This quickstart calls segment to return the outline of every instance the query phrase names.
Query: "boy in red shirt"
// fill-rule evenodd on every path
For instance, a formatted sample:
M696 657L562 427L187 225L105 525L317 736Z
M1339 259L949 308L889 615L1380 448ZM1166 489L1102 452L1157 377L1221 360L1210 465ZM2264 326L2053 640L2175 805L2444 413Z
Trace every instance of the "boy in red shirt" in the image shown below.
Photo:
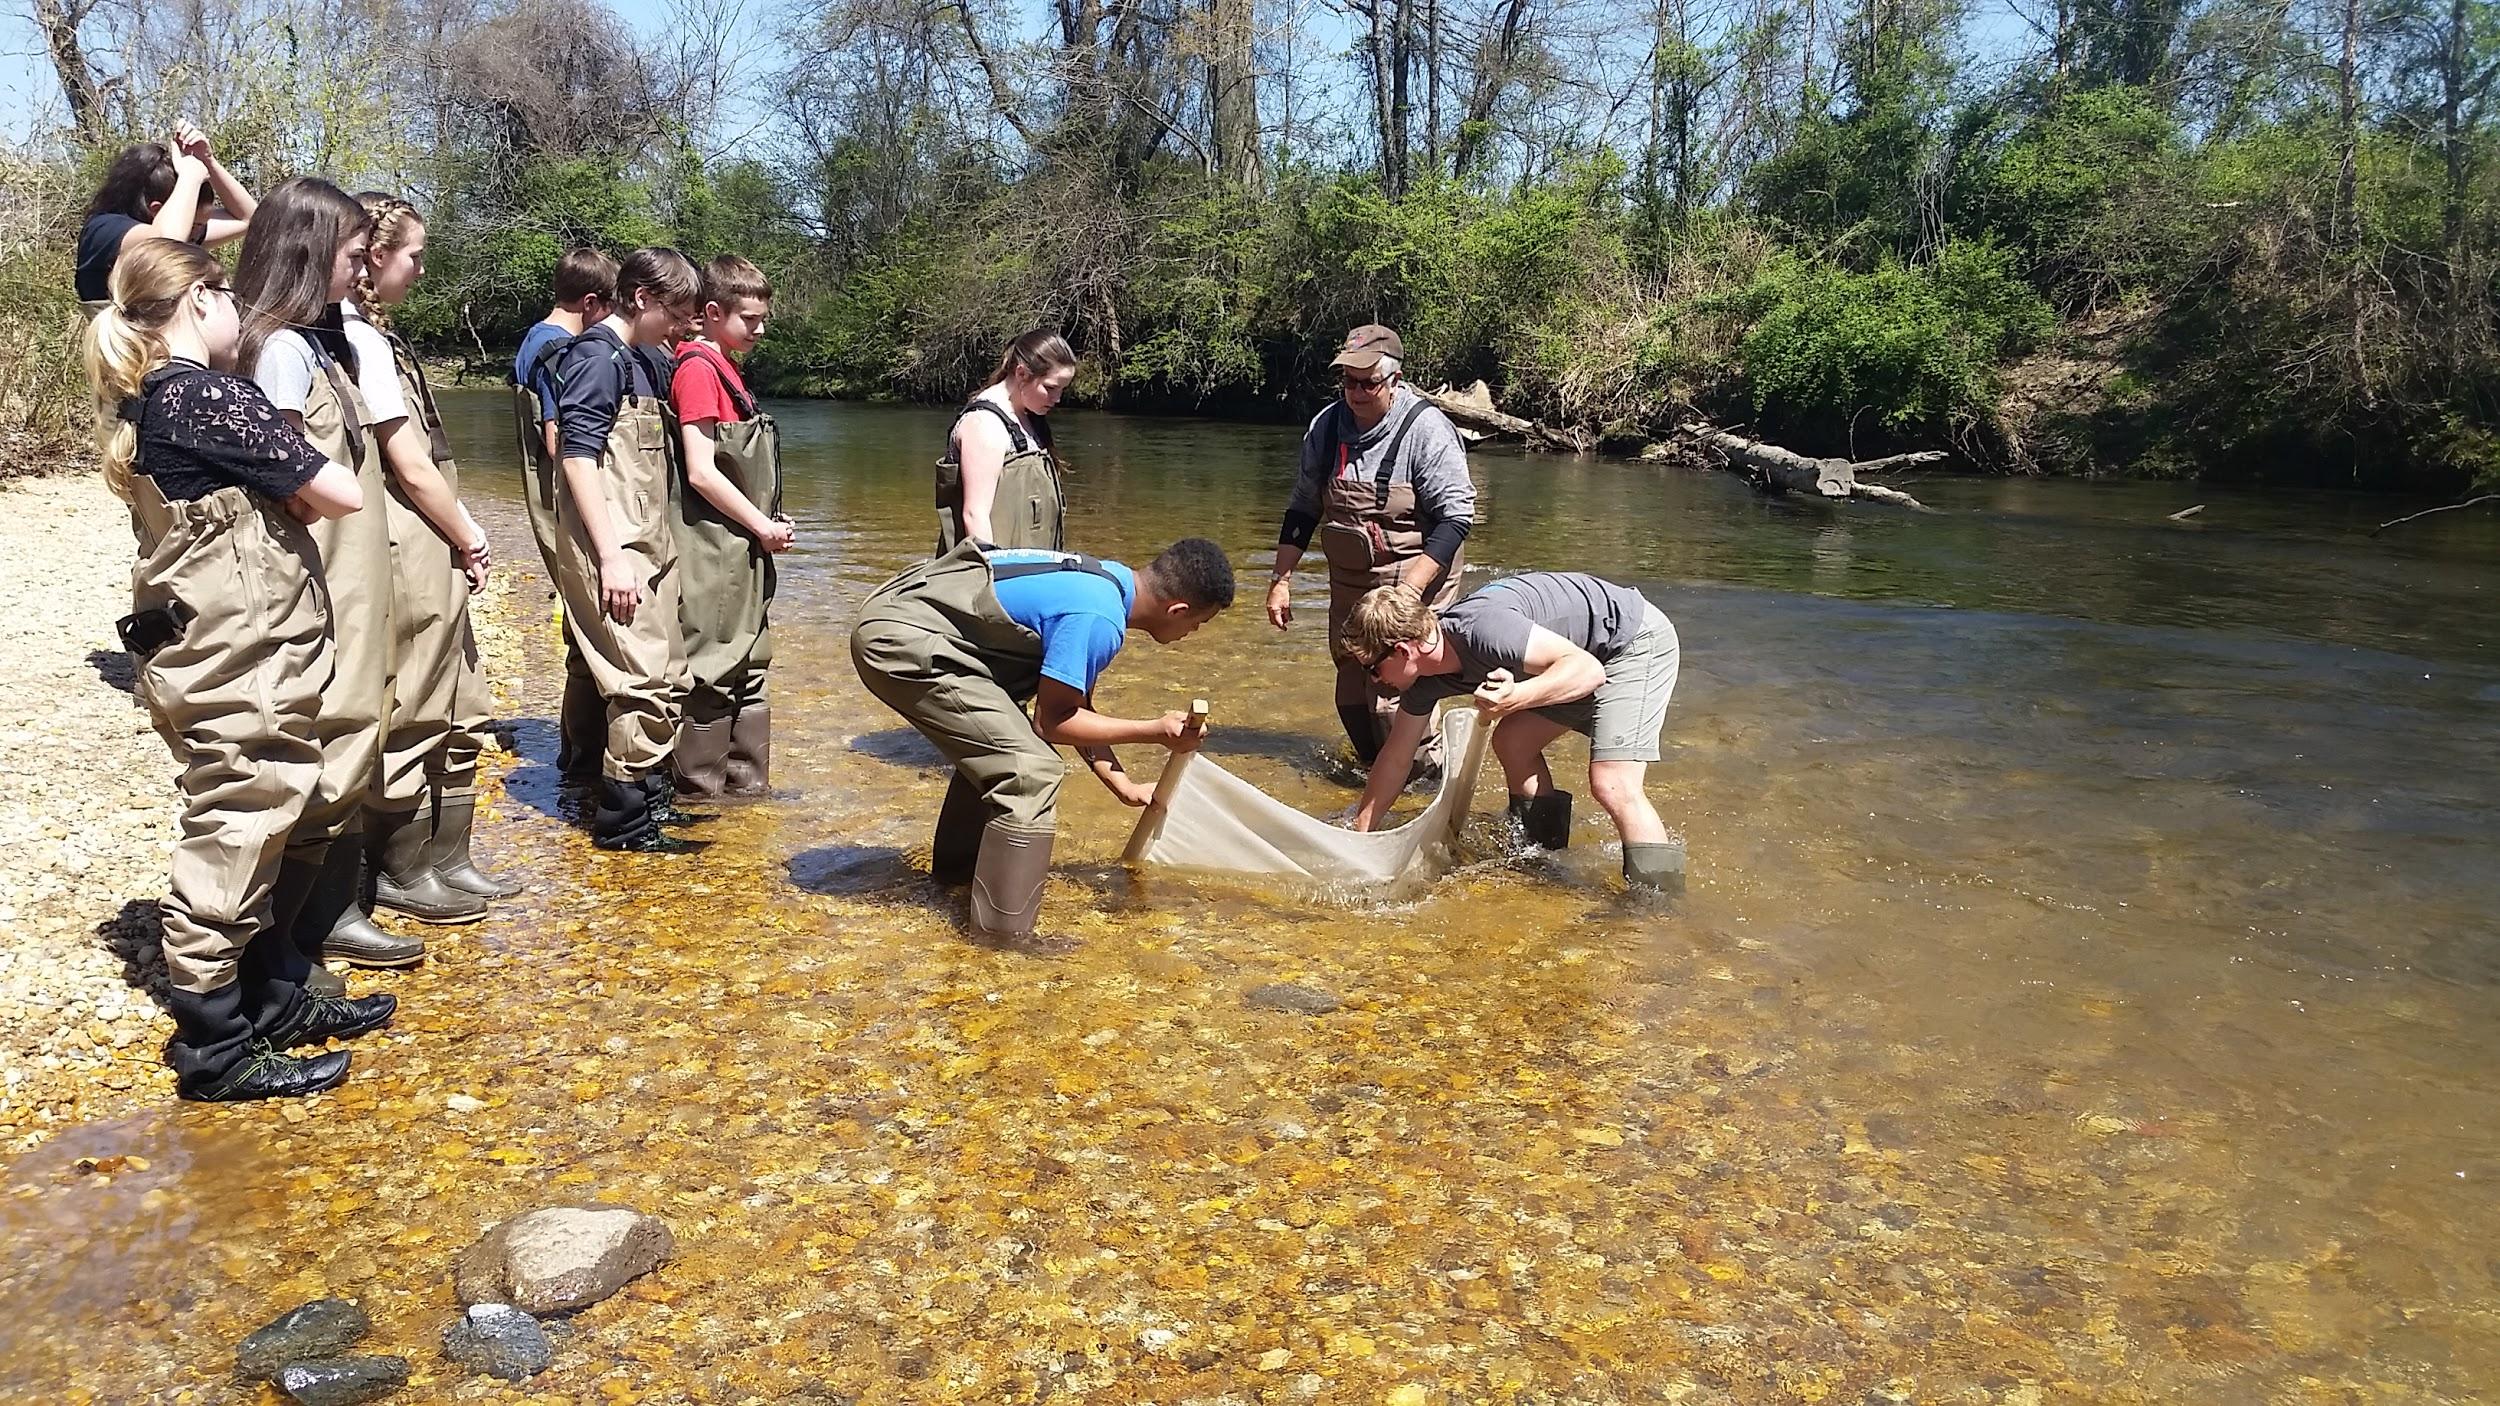
M779 512L781 489L777 427L750 396L736 363L760 338L770 313L771 285L749 260L724 254L704 269L700 333L679 346L670 397L681 428L683 473L673 493L682 581L680 617L692 683L674 756L678 793L689 798L758 797L769 791L770 709L764 698L764 673L772 655L767 611L777 583L773 557L793 545L793 524Z

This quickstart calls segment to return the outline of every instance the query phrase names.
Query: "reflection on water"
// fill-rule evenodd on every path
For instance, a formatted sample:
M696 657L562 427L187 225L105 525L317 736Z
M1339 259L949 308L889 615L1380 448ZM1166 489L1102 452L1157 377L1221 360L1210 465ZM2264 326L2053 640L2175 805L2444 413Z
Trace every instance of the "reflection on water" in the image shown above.
M1487 567L1579 566L1638 582L1675 617L1688 653L1654 794L1693 852L1693 893L1675 914L1622 903L1596 822L1560 860L1481 857L1417 903L1376 910L1118 868L1129 813L1073 780L1049 915L1082 949L1048 962L971 949L918 866L943 777L850 676L844 634L857 600L931 538L926 475L944 417L910 409L784 406L801 548L784 565L775 684L780 799L714 821L700 861L599 856L557 823L548 731L533 720L481 843L533 888L495 922L447 933L348 1088L308 1107L170 1110L68 1134L9 1168L0 1204L0 1398L158 1400L221 1377L232 1341L269 1314L323 1291L357 1296L438 1400L448 1259L492 1219L544 1200L608 1197L667 1216L681 1261L580 1318L537 1390L577 1400L1577 1402L2468 1401L2498 1389L2500 946L2488 524L2436 521L2366 541L2367 503L2056 483L1924 482L1934 518L1758 500L1727 478L1481 455L1488 525L1470 550ZM1067 416L1075 542L1132 561L1183 531L1215 535L1260 564L1292 457L1290 431ZM1137 713L1211 695L1226 765L1316 812L1343 806L1313 572L1301 626L1280 638L1247 605L1176 648L1134 643L1101 701ZM501 399L451 398L473 492L503 491ZM1347 1008L1316 1019L1245 1008L1242 993L1276 980L1328 988ZM515 713L548 716L554 637L534 621ZM491 505L508 561L529 552L510 500ZM77 1157L138 1153L147 1169L81 1174Z

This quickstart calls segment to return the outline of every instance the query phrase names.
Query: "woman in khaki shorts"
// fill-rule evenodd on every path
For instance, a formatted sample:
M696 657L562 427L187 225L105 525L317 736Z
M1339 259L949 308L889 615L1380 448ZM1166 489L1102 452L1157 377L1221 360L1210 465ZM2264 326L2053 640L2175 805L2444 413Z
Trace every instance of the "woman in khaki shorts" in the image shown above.
M1623 841L1625 881L1634 887L1677 891L1682 887L1683 858L1644 792L1646 766L1660 757L1660 736L1679 670L1679 642L1669 619L1636 591L1578 572L1529 572L1495 581L1436 614L1408 587L1383 587L1364 596L1346 623L1343 650L1404 696L1352 824L1367 831L1387 812L1440 699L1465 694L1498 724L1492 746L1504 769L1512 813L1531 841L1553 850L1569 843L1571 795L1555 787L1543 751L1568 730L1591 737L1590 792L1614 822Z

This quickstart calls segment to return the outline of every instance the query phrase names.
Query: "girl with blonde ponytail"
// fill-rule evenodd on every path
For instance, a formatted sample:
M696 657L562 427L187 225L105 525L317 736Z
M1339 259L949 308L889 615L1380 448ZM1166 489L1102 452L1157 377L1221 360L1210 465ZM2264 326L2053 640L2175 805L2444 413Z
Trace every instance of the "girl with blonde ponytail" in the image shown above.
M129 505L138 546L133 613L118 624L135 665L136 691L179 763L184 813L160 916L176 1036L167 1047L182 1097L218 1101L310 1094L344 1081L350 1059L344 1051L298 1059L284 1050L364 1033L389 1022L394 998L313 998L303 988L310 966L286 935L285 915L304 898L282 881L284 848L321 771L316 723L333 650L326 589L306 522L356 512L362 497L353 472L317 451L251 382L229 374L240 336L234 294L216 260L191 245L148 237L126 247L110 279L111 300L89 327L84 359L96 390L107 480Z
M426 226L413 205L395 196L371 191L358 196L373 231L353 302L345 307L350 333L362 328L379 334L408 415L383 427L379 442L390 477L385 502L392 556L391 697L384 732L379 795L369 826L381 841L376 847L376 903L427 921L451 921L520 890L476 867L470 852L477 765L489 716L467 604L472 590L482 587L489 564L487 539L458 497L458 468L422 366L407 343L389 328L389 310L404 300L423 271Z

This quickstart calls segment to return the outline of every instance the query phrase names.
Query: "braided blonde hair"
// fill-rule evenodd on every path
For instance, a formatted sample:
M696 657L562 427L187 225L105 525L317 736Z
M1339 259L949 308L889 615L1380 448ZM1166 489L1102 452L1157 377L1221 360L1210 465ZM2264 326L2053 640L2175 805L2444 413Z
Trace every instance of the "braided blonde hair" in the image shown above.
M373 263L387 251L401 247L409 237L412 225L421 226L424 221L413 204L403 198L383 192L367 191L355 196L370 220L371 236L367 261L357 274L355 299L359 309L367 320L386 330L390 327L390 314L377 298L372 276Z
M148 236L122 251L110 279L111 302L94 319L85 333L83 359L97 404L97 435L107 487L126 503L132 499L131 481L137 450L137 426L119 415L122 403L140 395L146 375L171 358L163 333L194 285L222 280L223 269L216 259L194 244Z

